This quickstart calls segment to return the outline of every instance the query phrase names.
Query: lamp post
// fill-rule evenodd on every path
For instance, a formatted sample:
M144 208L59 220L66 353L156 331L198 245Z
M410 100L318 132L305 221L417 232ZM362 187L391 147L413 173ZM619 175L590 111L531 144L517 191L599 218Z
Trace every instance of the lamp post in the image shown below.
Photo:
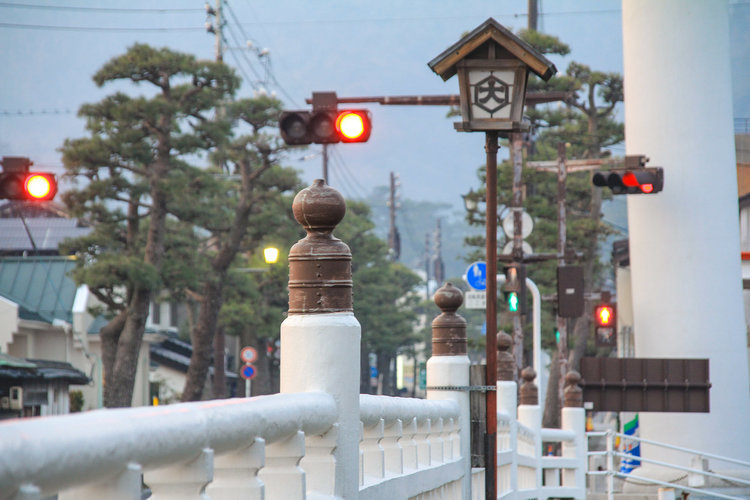
M226 362L225 339L223 328L219 327L216 331L214 337L214 393L216 397L224 397L226 390L225 372L226 368ZM279 251L276 247L268 246L263 249L264 261L270 267L260 268L232 268L236 272L267 272L271 270L271 266L278 261ZM246 397L250 397L250 379L246 377Z
M529 128L522 120L529 70L547 81L556 71L555 66L541 54L496 21L490 18L429 62L428 66L445 81L458 74L460 97L461 121L453 124L457 131L485 131L486 175L486 254L487 275L486 294L486 336L487 384L497 379L497 206L497 163L498 137L521 132ZM485 472L485 498L497 498L496 468L497 441L497 401L495 391L486 391L487 414ZM513 257L523 259L522 248L514 249ZM514 233L520 233L520 227L515 227ZM520 216L513 220L519 225Z

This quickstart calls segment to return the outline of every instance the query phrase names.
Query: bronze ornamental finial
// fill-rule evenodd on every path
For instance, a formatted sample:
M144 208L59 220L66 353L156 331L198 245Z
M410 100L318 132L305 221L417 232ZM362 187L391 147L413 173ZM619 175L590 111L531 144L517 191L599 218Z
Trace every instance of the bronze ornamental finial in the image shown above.
M536 377L536 373L532 368L527 366L522 370L521 375L523 382L520 387L519 405L538 405L538 389L534 381Z
M467 349L466 320L456 312L463 302L463 293L451 283L447 283L435 292L434 299L435 303L443 312L432 321L432 356L438 356L466 355Z
M316 179L311 186L302 190L296 195L292 206L294 217L304 228L308 234L292 247L289 254L289 314L314 314L353 311L352 290L351 251L345 243L333 236L332 231L343 218L346 212L346 204L342 195L336 190L328 185L321 179Z
M515 380L516 369L514 356L510 351L512 344L512 339L510 335L502 331L497 334L497 381L511 381Z

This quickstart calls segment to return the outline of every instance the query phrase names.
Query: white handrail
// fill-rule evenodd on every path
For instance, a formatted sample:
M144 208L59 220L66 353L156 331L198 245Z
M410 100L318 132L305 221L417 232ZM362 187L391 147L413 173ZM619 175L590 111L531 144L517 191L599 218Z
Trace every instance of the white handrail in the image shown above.
M678 451L684 452L703 457L714 459L747 467L750 467L750 462L740 460L704 452L698 450L690 449L668 444L650 440L636 436L629 435L618 433L614 433L614 436L636 441Z
M453 400L424 400L420 399L370 395L362 394L360 398L360 419L365 427L376 425L379 420L383 419L386 426L398 419L405 420L415 419L419 421L429 418L450 418L459 419L459 405Z
M252 398L218 400L151 407L98 410L77 414L0 422L0 483L3 487L0 498L5 498L4 492L10 494L24 484L32 484L46 491L57 491L115 474L129 463L136 463L147 469L181 461L209 447L219 454L250 445L258 436L270 443L301 430L310 435L324 434L337 418L335 402L332 396L322 393L277 394Z

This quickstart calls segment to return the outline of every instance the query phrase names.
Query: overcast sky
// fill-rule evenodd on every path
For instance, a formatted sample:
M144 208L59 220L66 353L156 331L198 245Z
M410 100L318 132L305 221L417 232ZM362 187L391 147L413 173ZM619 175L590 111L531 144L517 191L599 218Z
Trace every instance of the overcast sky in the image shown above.
M444 82L428 68L426 63L490 16L513 30L526 26L526 1L447 0L418 0L406 1L283 0L263 1L233 0L225 3L225 36L230 47L223 58L256 85L276 92L290 110L302 108L312 91L334 90L342 97L360 96L454 94L459 91L456 78ZM62 173L59 148L65 138L85 136L84 124L75 114L82 103L93 102L114 91L112 87L97 88L90 76L103 64L137 41L191 53L201 58L214 59L214 37L203 29L207 18L202 1L152 0L110 0L105 2L77 0L14 0L0 3L0 155L30 156L38 167ZM403 197L419 200L442 200L459 205L461 195L477 184L476 169L484 160L483 133L456 133L444 107L404 107L369 105L373 116L373 133L368 143L334 146L330 166L330 183L349 197L365 197L375 186L388 184L389 171L400 174ZM622 72L621 8L619 0L561 0L541 2L540 30L558 36L573 49L567 58L551 57L561 73L573 59L598 70ZM735 119L750 116L750 4L737 0L730 5L735 95ZM321 175L320 145L289 158L307 183ZM268 76L258 59L258 51L268 48L272 72ZM243 84L240 97L252 95L253 85ZM244 49L247 38L253 41L253 49ZM319 153L311 159L299 161L301 156ZM615 154L625 154L623 145L614 149Z

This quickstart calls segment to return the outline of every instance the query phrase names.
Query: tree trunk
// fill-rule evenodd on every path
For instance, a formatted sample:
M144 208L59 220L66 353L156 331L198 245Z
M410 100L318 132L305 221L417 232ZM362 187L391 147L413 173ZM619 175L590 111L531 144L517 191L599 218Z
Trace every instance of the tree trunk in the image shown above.
M115 357L111 377L107 376L112 382L104 386L104 403L106 407L128 407L132 405L135 379L142 340L151 299L151 291L147 289L138 289L134 293L128 307L127 317L117 343Z
M198 401L202 399L204 386L211 362L213 339L220 309L223 301L223 276L217 276L204 282L197 324L191 333L192 349L193 349L181 401Z
M213 399L221 399L226 398L226 378L225 374L226 368L225 341L225 335L222 327L218 327L214 339L214 343L213 347L214 351L214 369L213 392Z

